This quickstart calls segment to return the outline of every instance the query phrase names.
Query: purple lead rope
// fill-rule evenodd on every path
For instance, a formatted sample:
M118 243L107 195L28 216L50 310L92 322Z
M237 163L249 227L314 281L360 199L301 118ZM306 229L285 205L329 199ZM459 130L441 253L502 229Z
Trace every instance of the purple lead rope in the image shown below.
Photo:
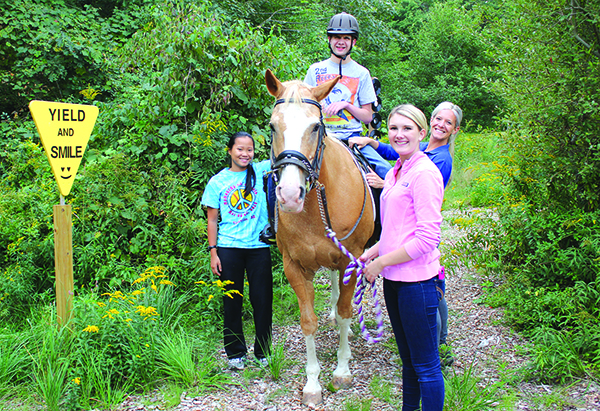
M335 234L331 229L326 229L326 236L332 240L337 246L351 261L346 268L343 279L343 284L348 284L353 272L355 272L357 279L356 290L353 301L358 308L359 322L361 329L361 333L368 343L376 343L382 341L383 331L383 319L382 310L377 297L377 290L374 283L370 284L365 276L362 275L365 264L354 257L337 238ZM377 337L372 337L365 324L364 316L362 312L363 306L362 302L364 293L369 284L373 291L373 296L376 314L377 324Z

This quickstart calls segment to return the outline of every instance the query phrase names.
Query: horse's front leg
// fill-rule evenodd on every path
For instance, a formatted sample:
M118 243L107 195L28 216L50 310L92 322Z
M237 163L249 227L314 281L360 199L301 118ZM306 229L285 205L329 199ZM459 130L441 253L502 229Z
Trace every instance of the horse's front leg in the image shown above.
M338 299L337 310L338 315L336 319L340 329L340 337L338 353L338 363L333 375L332 385L335 389L346 388L351 386L353 378L349 368L349 361L352 357L349 342L350 325L352 318L352 300L355 288L356 278L353 276L347 285L341 283L343 272L339 272L339 277L341 293Z
M322 401L322 391L319 381L320 367L317 358L316 352L315 337L318 326L318 318L314 312L314 287L312 280L315 274L306 273L293 263L289 264L284 264L284 270L290 284L293 288L297 296L301 317L301 328L305 338L307 361L306 366L307 382L303 389L303 397L302 402L306 405L316 405Z

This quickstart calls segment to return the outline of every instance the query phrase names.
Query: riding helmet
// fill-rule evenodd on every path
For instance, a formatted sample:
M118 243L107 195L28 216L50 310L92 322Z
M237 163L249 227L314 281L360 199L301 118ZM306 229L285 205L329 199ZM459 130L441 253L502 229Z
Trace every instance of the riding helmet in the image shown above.
M347 13L343 12L333 16L330 20L327 30L327 35L344 34L349 34L358 40L359 34L359 28L358 23L355 17Z

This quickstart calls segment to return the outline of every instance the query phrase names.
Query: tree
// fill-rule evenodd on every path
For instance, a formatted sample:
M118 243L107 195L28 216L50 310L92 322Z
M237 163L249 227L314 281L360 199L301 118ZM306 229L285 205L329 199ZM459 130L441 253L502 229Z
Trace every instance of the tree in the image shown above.
M488 52L489 46L484 40L482 34L486 28L487 8L474 5L471 10L466 9L458 0L434 4L426 15L423 24L412 39L406 45L408 51L406 60L397 61L392 70L397 75L384 79L385 87L396 91L392 104L412 103L428 114L442 101L451 101L457 104L463 109L466 119L470 119L479 125L491 126L503 101L492 91L491 85L498 78L493 69L495 61Z
M502 81L497 83L497 89L507 101L506 124L513 131L509 135L519 169L513 180L515 189L544 209L558 207L568 210L573 207L586 211L594 211L600 209L600 71L600 6L597 1L557 0L543 1L529 0L505 1L502 17L495 22L493 35L501 41L497 50Z

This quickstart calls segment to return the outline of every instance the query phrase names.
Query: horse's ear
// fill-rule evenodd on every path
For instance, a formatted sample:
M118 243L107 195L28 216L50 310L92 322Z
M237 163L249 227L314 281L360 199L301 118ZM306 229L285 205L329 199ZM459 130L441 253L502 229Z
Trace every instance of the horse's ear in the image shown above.
M270 94L275 97L278 98L284 93L285 89L283 85L271 71L267 68L265 75L265 77L267 88Z
M341 78L343 76L338 76L333 79L323 83L313 88L312 92L316 101L320 101L327 97L331 91Z

